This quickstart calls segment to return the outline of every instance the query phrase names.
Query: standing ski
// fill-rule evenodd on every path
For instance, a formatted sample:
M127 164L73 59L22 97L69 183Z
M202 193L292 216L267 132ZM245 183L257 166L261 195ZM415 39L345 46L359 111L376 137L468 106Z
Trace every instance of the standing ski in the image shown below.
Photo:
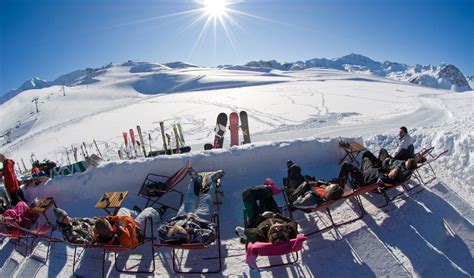
M226 130L227 122L227 115L224 113L220 113L217 118L215 130L215 136L214 141L213 148L221 148L223 147L224 135Z
M99 149L95 139L93 139L93 142L97 150L100 157L102 158L102 153L101 155L100 149Z
M251 143L249 128L248 120L248 116L246 112L245 111L241 111L240 113L240 117L241 127L243 138L243 144L246 144Z
M139 138L140 144L141 147L145 158L146 156L147 158L146 151L145 147L142 133L141 128L138 124L137 126L137 130Z
M86 157L84 158L88 158L89 156L85 142L83 142L84 150Z
M125 153L128 159L130 159L130 155L128 149L128 134L127 132L123 132L123 135L125 147Z
M239 145L239 116L236 112L232 112L229 116L229 120L230 140L230 144L231 148L233 146Z
M163 143L163 147L166 155L168 152L168 147L166 141L166 136L164 127L164 123L165 122L161 121L159 122L162 136Z
M136 143L134 131L133 129L129 129L130 138L131 142L131 146L133 149L135 156L136 157L138 156L136 148Z
M151 133L148 133L149 142L150 154L152 151L152 140Z
M179 135L177 126L174 123L173 125L173 131L175 136L176 142L176 153L180 153L180 137Z
M184 135L182 127L180 123L177 123L173 124L173 127L176 127L178 131L180 144L181 147L186 145L185 142Z

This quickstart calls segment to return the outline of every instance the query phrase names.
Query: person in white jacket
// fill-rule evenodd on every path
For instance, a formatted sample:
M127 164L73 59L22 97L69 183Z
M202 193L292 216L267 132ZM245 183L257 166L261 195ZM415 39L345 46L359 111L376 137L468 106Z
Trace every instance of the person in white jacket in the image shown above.
M410 135L409 135L406 127L402 126L401 128L400 126L399 137L399 143L398 147L395 152L393 158L399 160L406 160L410 158L414 158L415 157L414 152L414 147L413 145L414 141Z

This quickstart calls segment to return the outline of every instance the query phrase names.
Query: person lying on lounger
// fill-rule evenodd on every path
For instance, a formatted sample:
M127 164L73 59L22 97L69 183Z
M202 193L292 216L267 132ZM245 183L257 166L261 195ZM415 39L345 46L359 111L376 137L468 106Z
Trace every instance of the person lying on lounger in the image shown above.
M282 179L286 187L286 191L289 197L289 203L295 207L304 209L315 208L319 205L327 201L337 199L342 196L344 188L339 185L338 183L325 181L321 179L317 179L308 175L303 176L300 166L294 163L289 159L287 163L288 171L287 178Z
M31 211L28 205L24 201L19 201L15 206L15 207L1 211L0 218L0 222L8 223L8 224L17 225L23 228L28 228L31 224L35 223L39 215L36 213ZM14 227L10 225L0 225L0 232L10 233L15 230L19 230Z
M321 180L317 180L315 181L307 181L303 182L300 186L289 195L289 200L290 204L296 208L307 209L315 208L319 205L323 203L331 200L335 200L339 198L343 195L344 189L343 187L336 183L333 183Z
M73 218L68 216L67 212L60 208L54 208L54 215L55 213L57 227L63 236L64 240L70 243L81 244L93 244L95 240L94 237L93 231L95 223L99 217L89 218L81 218L77 217Z
M145 223L148 218L151 218L153 223L159 222L164 212L160 212L151 207L149 207L140 212L124 208L119 209L117 216L109 216L101 217L95 222L94 229L94 236L97 243L117 245L129 248L134 248L143 242L145 234Z
M370 152L364 152L363 159L360 168L354 166L345 160L341 166L338 178L343 178L346 182L350 174L356 186L366 186L375 183L380 179L386 184L397 184L410 178L413 171L417 166L415 159L411 158L406 161L393 159L386 156L382 162Z
M259 185L248 188L242 193L242 197L245 209L245 214L247 219L245 228L237 227L236 232L241 238L241 242L245 243L250 242L262 242L279 243L287 241L296 237L297 233L297 225L295 221L281 214L275 201L273 196L281 192L278 186L269 179L266 178L265 185Z
M192 179L189 184L184 200L176 216L167 221L159 227L158 232L161 241L170 244L198 243L203 244L209 244L215 241L216 237L216 224L205 219L211 219L211 208L213 204L213 200L211 194L218 184L218 181L226 174L221 170L213 172L197 173L191 166L188 172Z

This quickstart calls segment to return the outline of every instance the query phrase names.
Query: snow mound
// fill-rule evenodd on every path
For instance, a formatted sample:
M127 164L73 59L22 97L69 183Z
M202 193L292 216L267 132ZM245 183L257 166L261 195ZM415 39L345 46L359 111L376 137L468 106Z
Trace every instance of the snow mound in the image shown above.
M168 67L160 64L156 64L143 62L135 65L130 68L130 73L138 73L153 72L162 70L166 70L171 69Z
M199 66L190 63L182 62L169 62L171 63L167 63L164 65L170 68L178 69L187 68L198 68Z
M256 72L270 73L273 70L270 68L261 67L243 66L223 66L222 69L229 70L247 71Z
M261 85L274 83L285 82L281 80L259 80L236 76L231 78L227 77L211 76L197 72L188 72L184 73L170 72L164 72L145 76L141 78L133 84L133 88L140 93L149 95L154 94L180 92L192 91L211 90L249 86Z

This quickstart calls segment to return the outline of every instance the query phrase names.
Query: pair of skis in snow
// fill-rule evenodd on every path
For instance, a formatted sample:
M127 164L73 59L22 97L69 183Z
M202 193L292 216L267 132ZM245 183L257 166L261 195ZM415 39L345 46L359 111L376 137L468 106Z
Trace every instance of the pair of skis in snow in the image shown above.
M128 159L133 158L132 152L133 152L135 156L133 157L139 157L140 147L143 152L144 157L146 157L147 156L141 128L138 124L137 126L138 140L138 142L135 136L135 133L133 129L129 129L129 132L123 132L123 135L125 147L125 151L126 156ZM120 159L124 159L123 155L122 150L119 150L118 152ZM129 140L128 135L130 135L130 143Z
M241 111L239 114L236 112L232 112L229 116L230 143L230 146L234 146L239 145L239 126L242 132L243 140L242 144L246 144L251 143L250 136L248 120L248 116L245 111ZM224 136L226 131L228 118L226 113L220 113L217 118L215 130L215 136L213 144L205 144L204 149L207 150L215 148L223 148ZM240 127L239 124L239 117L240 119Z
M191 147L186 145L184 137L183 130L180 123L176 123L172 124L172 128L175 138L175 148L171 147L172 143L172 139L170 135L165 132L164 121L160 121L160 127L162 136L163 146L163 150L154 151L150 151L148 156L151 157L159 155L163 155L167 154L168 155L182 153L186 153L191 151Z

